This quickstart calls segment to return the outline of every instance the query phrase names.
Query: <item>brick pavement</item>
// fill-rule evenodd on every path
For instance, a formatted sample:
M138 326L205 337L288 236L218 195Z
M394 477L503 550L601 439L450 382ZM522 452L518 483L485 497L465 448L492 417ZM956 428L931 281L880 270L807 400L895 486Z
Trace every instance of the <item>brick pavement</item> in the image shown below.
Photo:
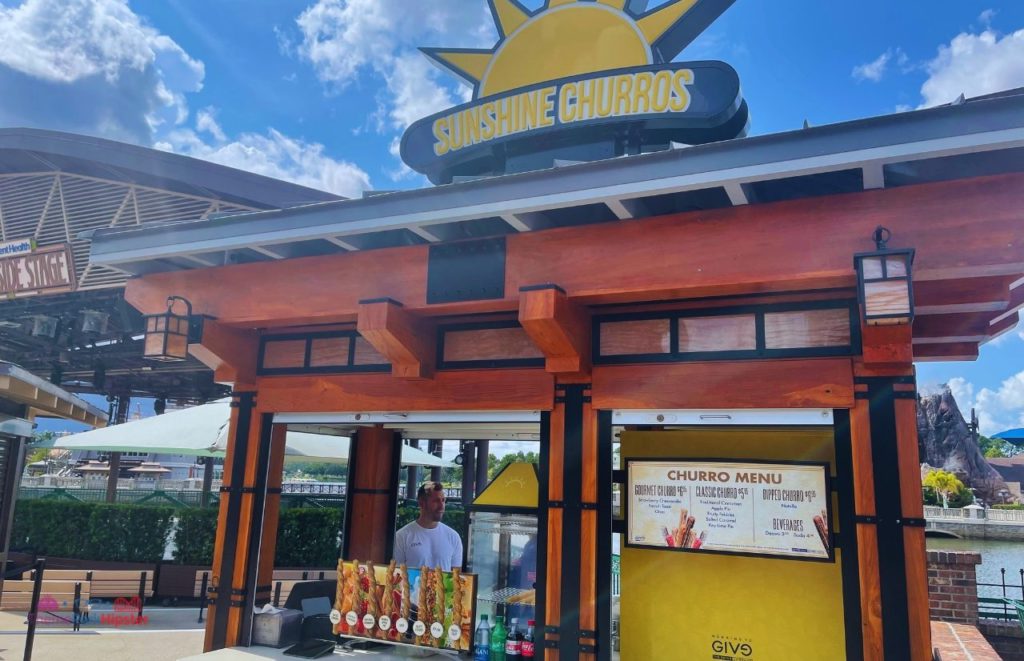
M942 661L1001 661L1000 657L982 635L975 626L963 624L931 621L932 647L939 651Z

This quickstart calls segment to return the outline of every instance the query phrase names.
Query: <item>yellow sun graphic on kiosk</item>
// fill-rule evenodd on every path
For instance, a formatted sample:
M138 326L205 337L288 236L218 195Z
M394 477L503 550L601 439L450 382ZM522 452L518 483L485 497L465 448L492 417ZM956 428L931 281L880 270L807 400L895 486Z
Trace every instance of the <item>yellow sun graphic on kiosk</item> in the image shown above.
M699 0L670 0L649 11L643 11L645 0L550 0L537 12L531 13L514 0L489 0L490 8L500 39L493 49L460 49L422 48L424 53L474 88L474 98L481 98L548 81L601 71L649 65L669 61L725 8L718 7L698 25L691 25L681 30L690 13L704 4L727 5L732 3L710 3Z

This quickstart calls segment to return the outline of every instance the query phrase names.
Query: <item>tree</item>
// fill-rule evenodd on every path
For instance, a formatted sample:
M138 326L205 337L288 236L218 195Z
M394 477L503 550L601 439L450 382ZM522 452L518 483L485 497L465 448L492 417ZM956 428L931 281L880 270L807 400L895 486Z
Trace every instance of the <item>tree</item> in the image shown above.
M978 439L978 445L983 454L987 458L994 458L1011 457L1019 454L1021 450L1015 446L1001 439L990 438L979 434Z
M512 463L526 463L539 464L539 457L537 453L532 451L528 452L519 451L513 454L507 454L500 458L493 454L489 455L489 461L488 480L492 479L503 469L508 465Z
M932 488L942 499L944 508L948 508L950 496L958 494L966 488L963 482L952 473L941 469L937 469L929 472L922 482L922 486Z

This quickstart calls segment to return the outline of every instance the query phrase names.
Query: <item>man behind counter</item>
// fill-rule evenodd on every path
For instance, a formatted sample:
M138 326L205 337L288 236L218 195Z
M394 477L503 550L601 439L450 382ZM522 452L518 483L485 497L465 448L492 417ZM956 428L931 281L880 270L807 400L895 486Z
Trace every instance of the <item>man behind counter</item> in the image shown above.
M395 562L413 567L425 566L438 567L445 571L449 571L453 568L462 568L463 545L459 536L453 529L441 522L445 509L445 495L443 487L439 482L428 481L420 486L417 493L417 501L419 508L419 517L396 532L394 550Z

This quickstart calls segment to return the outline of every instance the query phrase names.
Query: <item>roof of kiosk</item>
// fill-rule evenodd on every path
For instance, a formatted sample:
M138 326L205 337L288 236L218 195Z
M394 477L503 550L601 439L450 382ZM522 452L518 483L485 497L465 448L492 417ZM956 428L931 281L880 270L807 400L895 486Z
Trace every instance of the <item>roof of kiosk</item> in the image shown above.
M93 238L91 261L137 274L202 267L179 258L232 250L271 249L272 253L285 257L314 242L337 252L421 244L708 209L903 186L1024 170L1024 87L940 107L639 155L406 191L375 194L363 198L133 229L100 229Z

